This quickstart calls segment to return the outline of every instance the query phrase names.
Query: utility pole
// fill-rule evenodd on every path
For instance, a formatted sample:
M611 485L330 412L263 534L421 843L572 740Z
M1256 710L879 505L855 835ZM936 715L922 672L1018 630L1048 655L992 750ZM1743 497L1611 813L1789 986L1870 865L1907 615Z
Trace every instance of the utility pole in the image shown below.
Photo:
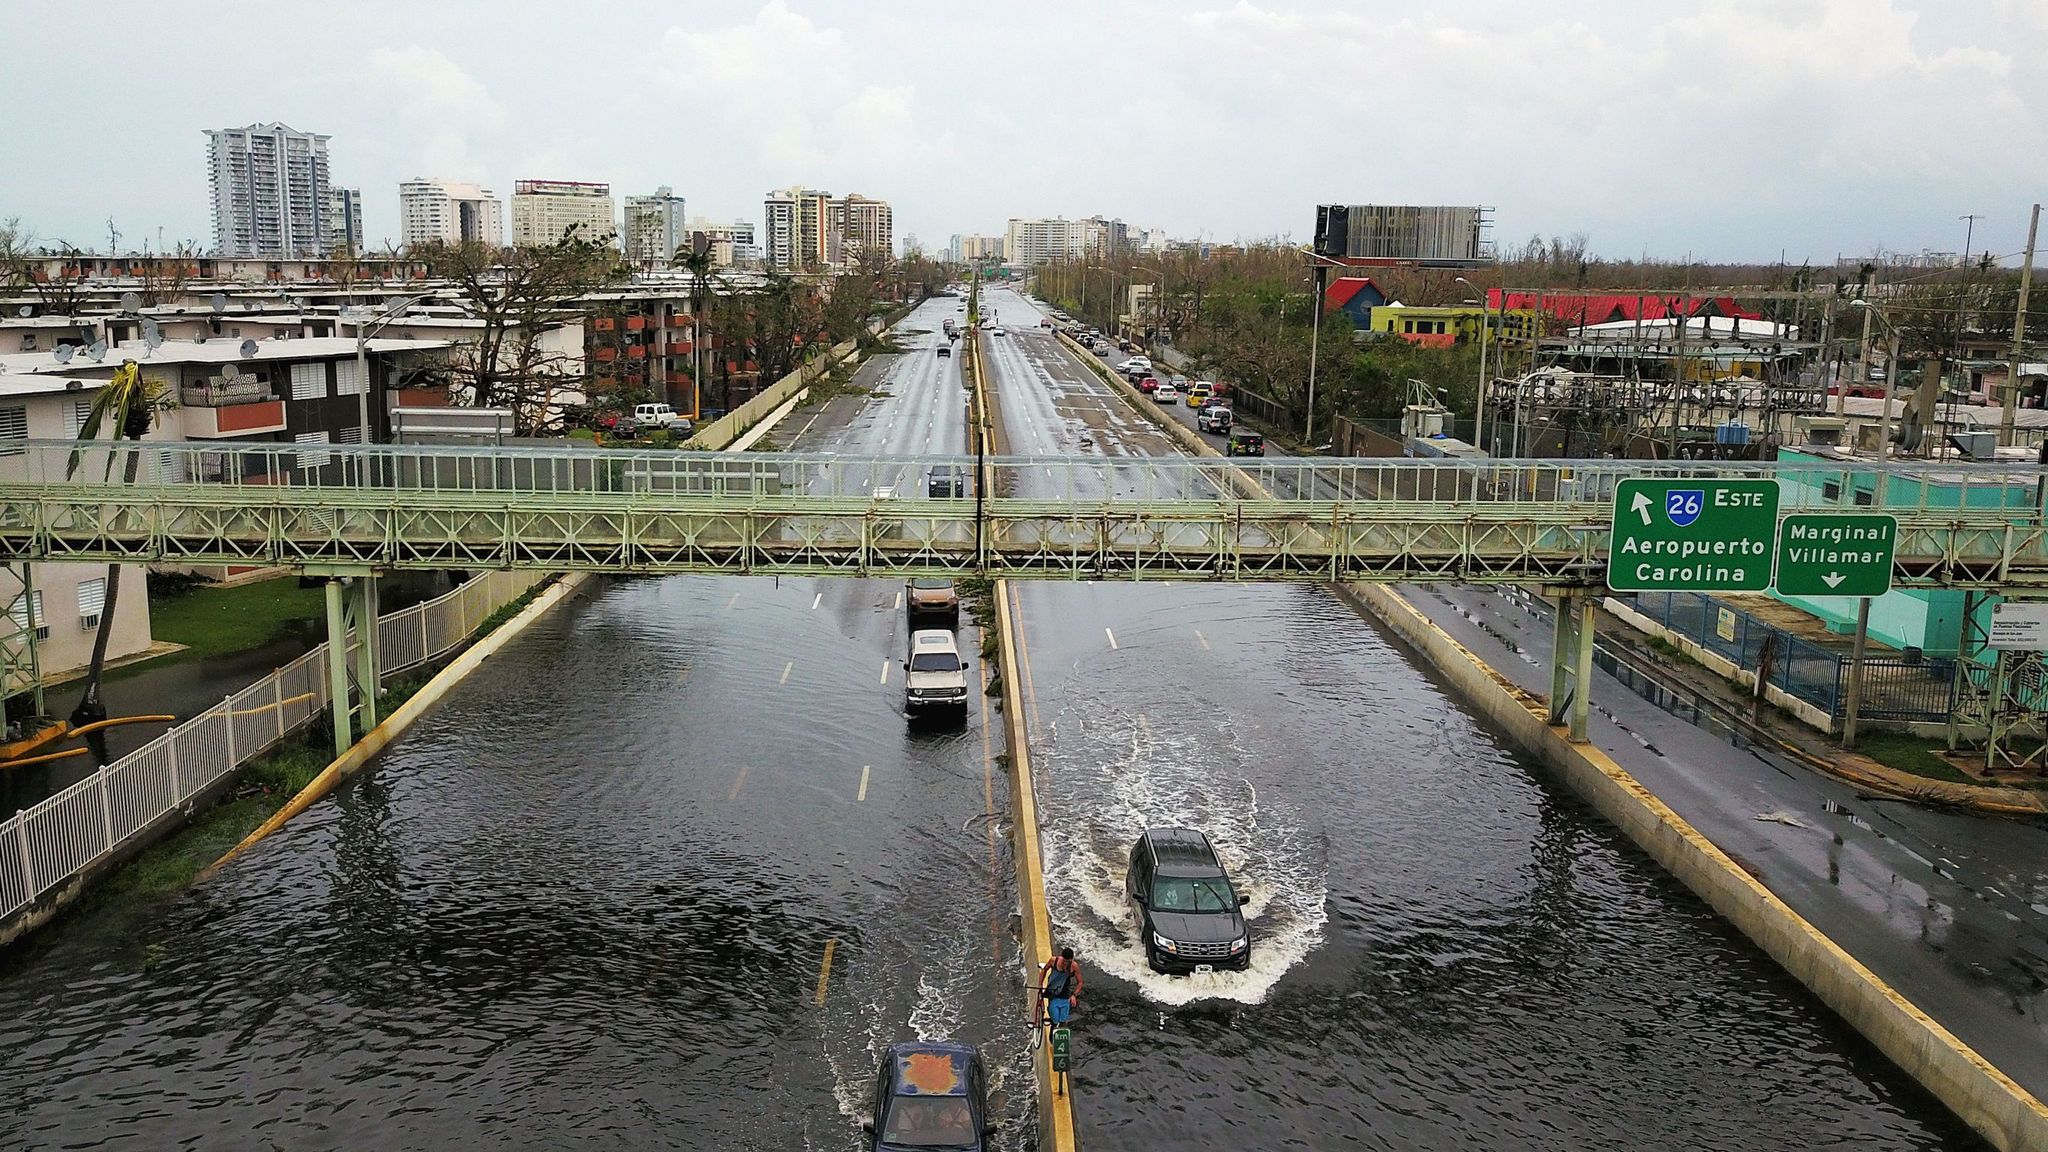
M1322 263L1316 263L1314 270L1315 277L1312 320L1311 358L1308 380L1307 413L1304 436L1304 450L1313 451L1313 428L1320 318L1323 308L1323 293L1326 270Z
M2015 438L2017 401L2020 384L2019 373L2037 235L2042 206L2037 203L2032 206L2028 235L2022 267L2013 341L2009 361L2007 382L2003 400L2000 443L2010 445Z
M1962 261L1963 267L1968 268L1972 247L1974 221L1979 218L1983 218L1979 214L1971 213L1957 217L1966 221L1966 242Z
M1876 306L1870 300L1866 290L1863 309L1864 313L1857 374L1857 385L1866 387L1868 382L1873 318ZM1836 417L1844 417L1846 410L1846 399L1848 388L1837 383Z

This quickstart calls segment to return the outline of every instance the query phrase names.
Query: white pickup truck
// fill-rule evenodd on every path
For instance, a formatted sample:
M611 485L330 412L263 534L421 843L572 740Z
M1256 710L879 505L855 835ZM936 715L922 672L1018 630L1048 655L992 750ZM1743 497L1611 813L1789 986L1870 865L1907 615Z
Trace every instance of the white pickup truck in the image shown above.
M690 419L675 411L670 404L663 402L637 404L634 413L634 426L639 432L665 430L675 434L688 434L693 430Z

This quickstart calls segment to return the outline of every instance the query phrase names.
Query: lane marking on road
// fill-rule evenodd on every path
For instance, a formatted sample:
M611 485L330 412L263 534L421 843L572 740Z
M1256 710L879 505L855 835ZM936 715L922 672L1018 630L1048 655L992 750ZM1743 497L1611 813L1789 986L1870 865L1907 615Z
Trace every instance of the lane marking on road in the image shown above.
M750 771L750 767L742 766L738 772L729 791L728 802L735 802L742 789Z
M1137 715L1138 725L1143 736L1148 740L1153 736L1148 717L1142 712Z
M790 677L793 667L793 661L789 661L785 666L778 681L779 684L786 684Z
M1209 642L1199 629L1195 629L1194 632L1195 637L1200 645L1205 650L1211 650L1211 646Z
M1110 647L1114 650L1118 649L1117 641L1113 633L1109 627L1105 626L1104 631Z
M864 765L861 774L857 793L856 802L864 802L869 783L872 766Z
M731 610L736 603L740 594L736 591L729 600L725 607L727 611Z
M886 658L882 661L880 683L885 686L888 683L891 665L892 661Z
M815 611L819 606L822 600L822 590L814 596L814 600L811 609Z
M814 1005L822 1006L826 1000L831 967L836 947L836 938L831 938L826 942L814 999Z
M895 594L894 607L895 610L901 610L903 602L903 594L900 590Z

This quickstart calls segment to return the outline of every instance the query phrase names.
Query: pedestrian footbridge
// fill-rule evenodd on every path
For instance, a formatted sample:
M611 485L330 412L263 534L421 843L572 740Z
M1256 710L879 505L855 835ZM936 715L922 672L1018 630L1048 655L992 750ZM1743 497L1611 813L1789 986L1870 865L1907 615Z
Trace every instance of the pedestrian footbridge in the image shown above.
M392 447L231 442L79 446L70 441L18 441L0 455L0 559L288 565L331 571L449 568L882 576L981 575L1007 578L1502 582L1592 588L1604 582L1614 495L1622 479L1775 479L1779 513L1890 513L1898 519L1895 584L2009 589L2048 584L2042 494L2048 468L1973 464L1749 464L1138 458L912 457L511 448ZM931 472L952 468L969 478L962 496L929 496Z

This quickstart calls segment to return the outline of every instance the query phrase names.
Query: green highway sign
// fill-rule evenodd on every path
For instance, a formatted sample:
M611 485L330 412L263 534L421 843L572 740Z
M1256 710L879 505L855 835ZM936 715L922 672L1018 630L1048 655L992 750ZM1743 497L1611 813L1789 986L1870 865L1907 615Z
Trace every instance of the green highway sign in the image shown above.
M1616 591L1759 592L1771 586L1779 491L1775 480L1623 479L1616 488L1606 585Z
M1065 1027L1056 1027L1051 1032L1051 1069L1056 1072L1065 1072L1069 1069L1071 1030Z
M1829 515L1789 513L1780 526L1776 559L1776 585L1780 594L1808 596L1827 595L1870 597L1883 595L1890 590L1897 535L1897 518L1886 514Z

